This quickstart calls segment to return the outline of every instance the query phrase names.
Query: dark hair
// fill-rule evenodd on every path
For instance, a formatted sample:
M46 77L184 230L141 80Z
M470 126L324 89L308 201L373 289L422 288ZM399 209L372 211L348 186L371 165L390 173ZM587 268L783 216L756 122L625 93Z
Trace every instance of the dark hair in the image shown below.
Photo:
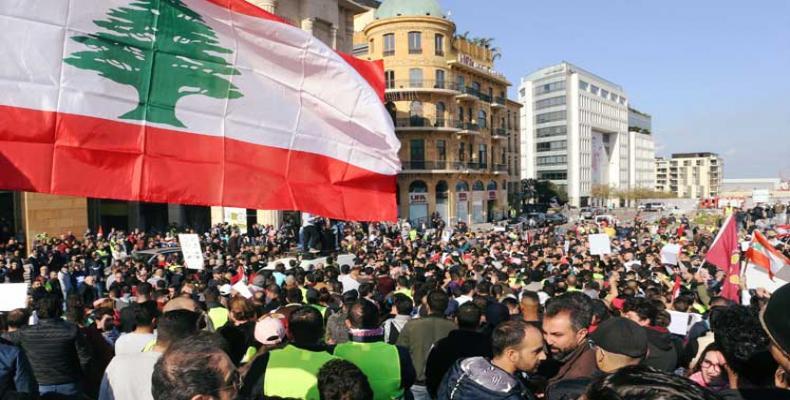
M320 312L313 307L301 307L290 314L288 321L288 329L292 337L294 342L301 344L313 344L317 343L322 339L324 331L323 328L323 318Z
M507 348L519 346L526 335L526 329L538 329L521 320L510 320L500 324L493 330L491 338L492 352L494 357L501 355Z
M456 316L459 329L469 329L473 330L479 328L482 314L480 308L472 302L466 302L459 307Z
M286 296L285 296L288 303L302 303L303 299L302 293L300 289L298 287L294 287L286 290Z
M212 302L216 302L219 298L220 294L218 288L215 286L209 286L203 293L205 302L207 303Z
M472 280L467 280L460 286L460 290L461 294L467 295L468 294L473 290L474 290L476 286L476 282Z
M176 343L168 349L155 365L151 380L152 384L151 390L154 400L188 400L197 395L215 395L222 389L228 386L224 376L224 372L218 368L219 362L223 356L227 357L225 350L227 345L221 337L215 334L206 332L200 332ZM228 364L232 365L229 359Z
M655 325L659 311L653 302L644 298L633 297L626 299L623 308L623 313L632 312L636 313L640 319L644 319L649 320L650 325Z
M443 315L447 308L449 303L449 297L445 292L437 290L429 292L427 301L431 314L436 315Z
M341 264L340 270L341 274L346 275L350 273L351 267L347 264L343 264L342 266Z
M592 301L589 297L581 292L574 292L565 293L550 299L546 302L545 313L545 317L553 318L559 314L566 312L569 314L572 326L575 331L588 328L591 324L593 312Z
M522 292L521 302L525 300L523 299L528 299L532 302L539 305L540 303L539 294L538 296L537 292L526 290Z
M7 314L7 318L6 322L8 328L15 328L17 329L28 324L29 315L26 309L19 308L11 311Z
M143 303L135 303L131 305L133 313L136 326L153 326L153 321L158 315L158 311L156 302L152 301L147 301Z
M318 304L320 299L320 293L316 290L313 288L307 288L305 292L305 297L306 303L311 304Z
M734 372L748 381L752 384L760 386L768 386L772 385L776 364L768 350L770 342L757 317L746 306L734 305L723 310L716 315L714 334L715 342L720 348L725 359Z
M141 282L137 287L137 295L140 296L150 296L153 291L153 287L150 283L146 282Z
M170 345L184 338L194 334L198 331L198 326L200 315L192 311L180 309L167 312L160 317L157 324L157 343L160 344Z
M612 374L604 376L593 382L588 388L584 397L588 400L718 400L719 397L686 378L664 372L642 365L623 367Z
M358 329L373 329L377 328L379 320L377 307L370 301L365 299L361 299L353 303L349 309L347 317L353 328Z
M336 359L328 362L321 367L318 374L318 388L321 400L366 400L373 399L373 392L368 380L364 373L352 363L344 360Z
M52 294L41 297L36 303L36 307L37 315L40 319L54 319L59 318L62 314L62 302L60 298Z
M374 292L374 288L373 284L369 283L365 282L367 283L362 283L360 284L358 290L360 298L361 297L365 297L369 295Z
M397 293L392 297L392 301L396 308L399 315L409 315L412 313L414 305L412 299L401 293Z

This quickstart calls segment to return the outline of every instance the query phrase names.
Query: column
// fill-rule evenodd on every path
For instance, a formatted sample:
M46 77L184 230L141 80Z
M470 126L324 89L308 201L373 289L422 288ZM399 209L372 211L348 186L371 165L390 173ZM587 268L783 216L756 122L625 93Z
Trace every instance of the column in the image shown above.
M337 26L333 24L330 29L331 41L331 45L333 49L338 50L338 30Z
M279 228L282 224L284 219L284 215L283 211L275 210L257 210L257 223L260 225L271 225L276 228Z
M21 211L26 243L32 243L35 239L36 235L45 233L51 236L56 236L70 231L79 238L83 235L88 227L88 214L87 199L80 197L63 196L26 192L22 194Z
M224 207L218 206L212 206L211 209L211 226L222 223L224 222Z
M313 33L313 27L315 20L315 18L307 18L302 20L301 28L312 35Z
M246 0L253 4L270 13L275 14L277 6L278 0Z

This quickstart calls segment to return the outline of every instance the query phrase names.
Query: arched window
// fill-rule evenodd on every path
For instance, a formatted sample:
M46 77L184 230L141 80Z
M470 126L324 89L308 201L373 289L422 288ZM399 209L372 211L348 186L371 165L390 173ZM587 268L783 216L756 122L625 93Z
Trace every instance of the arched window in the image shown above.
M419 88L423 87L423 73L422 69L418 68L413 68L409 70L410 88Z
M410 102L410 108L409 113L410 117L414 118L415 117L422 117L423 115L423 105L421 101L417 100Z
M479 110L478 117L478 126L481 128L486 128L487 122L487 113L483 110Z
M483 191L485 188L484 183L480 181L475 181L472 187L473 191Z
M463 181L459 181L456 185L456 192L468 192L469 190L469 186L467 182Z
M436 196L437 200L443 199L447 199L448 197L449 188L447 182L443 180L440 180L436 185Z
M425 182L420 180L416 180L418 181L413 181L409 186L409 193L426 193L429 191Z
M481 86L479 82L473 82L471 86L473 94L477 96L480 94Z
M487 186L487 190L492 191L493 189L493 191L497 190L497 183L494 181L490 181Z
M436 126L439 127L443 127L445 126L446 114L446 107L445 103L439 101L436 105Z

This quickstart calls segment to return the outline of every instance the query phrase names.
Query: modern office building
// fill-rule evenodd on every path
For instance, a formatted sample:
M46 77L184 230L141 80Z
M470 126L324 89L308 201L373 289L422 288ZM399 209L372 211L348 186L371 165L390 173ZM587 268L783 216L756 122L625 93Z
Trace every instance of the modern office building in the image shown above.
M708 152L698 153L680 153L672 154L670 159L660 157L655 159L656 182L656 190L673 193L679 198L691 198L696 199L711 198L719 195L723 174L723 160L717 154Z
M504 218L509 208L508 197L518 190L518 119L520 103L507 100L508 79L494 69L495 52L482 41L468 39L457 35L456 26L445 14L436 0L385 0L376 11L358 15L356 25L360 30L355 39L354 55L372 60L384 60L387 105L393 118L396 132L402 144L400 156L404 168L398 178L399 216L417 224L426 221L435 211L447 222L481 223Z
M653 139L652 124L652 118L650 115L629 107L628 112L629 127L628 132L628 188L632 188L654 189L656 184L655 163L655 144Z
M521 177L551 181L567 192L570 204L574 206L589 205L592 189L597 185L619 189L629 186L629 123L628 100L622 87L596 75L567 62L562 63L537 70L522 79L519 89L519 99L523 106L521 114Z
M138 228L143 229L166 229L169 224L185 225L200 229L206 229L213 223L228 221L231 214L235 217L234 221L242 221L248 223L279 224L283 219L284 212L179 205L175 204L147 203L42 194L38 193L0 191L0 237L7 236L9 232L28 242L39 233L59 234L70 231L80 237L87 228L97 229L102 226L107 230L111 227L127 230ZM349 53L353 50L354 16L376 7L379 3L374 0L247 0L267 11L279 15L295 26L302 28L333 48Z

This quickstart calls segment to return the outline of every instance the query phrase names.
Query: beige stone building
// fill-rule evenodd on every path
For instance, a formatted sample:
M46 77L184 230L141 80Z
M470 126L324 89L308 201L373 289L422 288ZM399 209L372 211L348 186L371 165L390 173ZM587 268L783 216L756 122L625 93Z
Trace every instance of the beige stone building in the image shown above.
M719 195L720 187L723 177L723 159L714 153L703 152L705 153L680 153L672 154L671 158L656 158L656 190L673 193L680 198L689 198L698 199L711 198Z
M96 230L100 225L107 229L111 227L127 230L136 228L147 229L156 228L163 229L169 224L187 225L200 229L207 229L210 224L227 220L229 215L246 215L247 224L260 223L280 224L285 213L277 211L241 210L228 210L221 207L206 207L105 200L31 193L0 191L0 237L14 235L29 242L39 233L59 234L70 231L80 236L90 227ZM374 0L248 0L252 3L287 20L293 25L312 33L317 38L334 48L348 53L352 51L355 15L369 11L379 4Z
M507 99L507 91L511 83L494 69L495 52L486 46L458 36L455 24L447 18L435 0L385 0L377 10L357 16L354 55L372 60L384 60L387 106L393 118L396 132L402 144L400 155L403 167L398 179L399 216L418 224L437 212L446 222L482 223L503 219L509 210L508 193L518 191L519 152L519 103Z

